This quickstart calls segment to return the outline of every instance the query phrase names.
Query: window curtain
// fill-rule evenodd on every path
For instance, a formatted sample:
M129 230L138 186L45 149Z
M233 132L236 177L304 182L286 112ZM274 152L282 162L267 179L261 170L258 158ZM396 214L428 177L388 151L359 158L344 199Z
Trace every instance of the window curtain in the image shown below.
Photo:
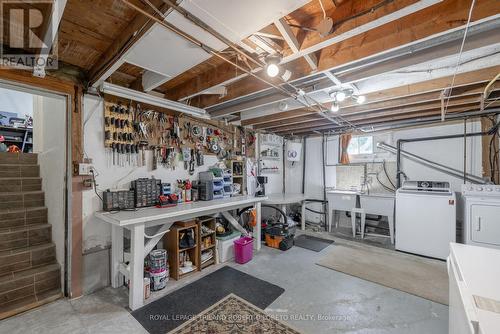
M351 134L343 134L340 136L341 156L340 163L343 164L348 164L350 163L348 151L347 150L351 140L352 136Z

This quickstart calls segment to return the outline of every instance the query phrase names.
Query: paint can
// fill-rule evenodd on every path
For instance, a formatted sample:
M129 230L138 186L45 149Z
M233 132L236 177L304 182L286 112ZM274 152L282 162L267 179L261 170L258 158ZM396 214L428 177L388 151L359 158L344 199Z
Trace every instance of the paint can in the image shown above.
M151 272L159 272L167 270L167 254L166 250L162 249L158 249L150 252L149 257L148 265L150 273Z
M160 290L164 288L165 288L167 281L168 283L168 278L169 274L168 270L162 270L164 271L154 272L149 272L151 288L151 290L156 291Z

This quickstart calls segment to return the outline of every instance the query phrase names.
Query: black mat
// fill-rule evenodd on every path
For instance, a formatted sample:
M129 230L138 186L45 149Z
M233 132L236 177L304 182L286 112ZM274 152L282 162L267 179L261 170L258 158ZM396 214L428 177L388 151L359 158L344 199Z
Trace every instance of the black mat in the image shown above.
M324 239L312 236L306 235L300 235L294 239L295 241L295 246L311 250L317 252L319 252L334 242L333 240Z
M252 276L230 267L226 266L155 301L131 313L150 334L165 334L190 319L191 316L198 314L222 299L231 293L233 293L260 308L264 309L268 306L285 291L283 288Z

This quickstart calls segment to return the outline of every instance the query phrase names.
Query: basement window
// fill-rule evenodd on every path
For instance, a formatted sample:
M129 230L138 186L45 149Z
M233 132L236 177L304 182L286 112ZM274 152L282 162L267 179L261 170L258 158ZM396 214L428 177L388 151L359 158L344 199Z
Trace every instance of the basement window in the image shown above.
M373 146L373 136L355 136L357 137L352 137L347 150L349 155L370 155L374 153Z

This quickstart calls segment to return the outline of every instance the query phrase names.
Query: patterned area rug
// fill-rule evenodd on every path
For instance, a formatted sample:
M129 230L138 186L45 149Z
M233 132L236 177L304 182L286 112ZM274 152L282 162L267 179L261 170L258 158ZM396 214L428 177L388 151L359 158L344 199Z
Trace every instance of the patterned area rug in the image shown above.
M185 323L168 333L171 334L186 334L190 333L219 334L229 333L234 334L264 334L268 333L285 334L300 334L300 332L279 321L268 315L260 309L234 294L231 294Z

